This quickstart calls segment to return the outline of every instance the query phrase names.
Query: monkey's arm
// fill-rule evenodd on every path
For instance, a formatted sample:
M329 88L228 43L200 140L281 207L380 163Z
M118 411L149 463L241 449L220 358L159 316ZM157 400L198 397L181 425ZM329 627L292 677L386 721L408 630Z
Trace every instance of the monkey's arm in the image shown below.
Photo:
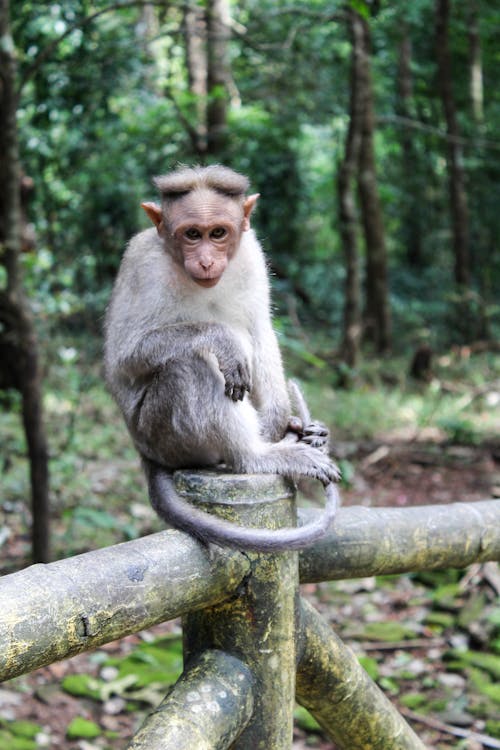
M246 391L251 389L251 377L249 365L241 347L230 329L223 324L211 323L179 323L151 330L141 337L133 348L120 356L115 369L122 375L135 381L143 379L166 366L168 362L212 353L216 358L225 382L225 394L234 401L242 400Z

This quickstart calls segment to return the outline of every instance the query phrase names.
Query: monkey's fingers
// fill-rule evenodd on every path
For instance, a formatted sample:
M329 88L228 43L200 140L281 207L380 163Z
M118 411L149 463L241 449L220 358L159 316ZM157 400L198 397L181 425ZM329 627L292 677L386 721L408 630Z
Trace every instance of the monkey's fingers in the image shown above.
M325 424L318 421L313 421L303 428L300 438L301 442L321 450L326 453L328 452L329 438L329 431Z
M245 384L230 382L226 381L225 388L225 395L230 398L234 401L238 401L243 400L245 394L250 388Z
M329 431L325 424L318 421L314 421L304 427L303 430L304 436L315 436L319 437L328 436Z
M321 450L327 448L328 444L328 440L327 439L315 436L307 436L302 438L301 439L301 443L302 442L313 447Z
M225 381L225 395L235 401L243 400L245 393L250 391L251 387L251 379L249 370L246 364L239 363L231 370L222 371Z

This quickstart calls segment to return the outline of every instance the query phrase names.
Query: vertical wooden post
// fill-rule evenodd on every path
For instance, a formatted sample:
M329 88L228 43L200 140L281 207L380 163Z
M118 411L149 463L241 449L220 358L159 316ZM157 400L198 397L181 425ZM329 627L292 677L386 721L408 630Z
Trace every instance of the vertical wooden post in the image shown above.
M248 665L254 677L254 714L248 725L232 747L236 750L290 750L293 734L293 712L295 700L296 640L298 613L298 557L296 552L274 554L246 552L253 572L242 585L240 595L232 601L188 615L183 619L185 660L189 663L190 658L207 649L220 649L238 657ZM208 511L236 523L263 528L276 528L296 525L295 494L284 478L268 475L242 475L177 472L176 477L177 491L187 499Z

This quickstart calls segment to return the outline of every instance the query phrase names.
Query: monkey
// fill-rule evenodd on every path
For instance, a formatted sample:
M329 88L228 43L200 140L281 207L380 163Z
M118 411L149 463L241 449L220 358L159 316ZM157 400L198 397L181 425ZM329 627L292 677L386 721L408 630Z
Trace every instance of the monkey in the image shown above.
M323 424L311 421L304 401L294 388L302 419L291 416L291 403L278 342L272 325L269 275L264 254L249 221L260 194L248 194L250 180L226 166L216 165L205 167L182 167L152 180L161 194L161 204L147 201L141 204L154 226L134 236L124 253L105 316L104 371L108 388L118 404L143 465L153 508L163 520L205 541L259 551L275 551L301 548L325 533L335 515L339 471L327 453L328 434ZM269 530L242 527L214 517L182 501L174 489L173 472L182 469L222 466L236 473L274 473L292 478L313 477L324 484L327 498L325 510L318 520L304 527Z

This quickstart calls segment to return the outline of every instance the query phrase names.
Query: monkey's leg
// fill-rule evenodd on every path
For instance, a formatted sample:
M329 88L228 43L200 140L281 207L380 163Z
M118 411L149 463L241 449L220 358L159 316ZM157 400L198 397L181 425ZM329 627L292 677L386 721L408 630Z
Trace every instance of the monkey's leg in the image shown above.
M214 410L213 417L215 432L220 436L223 430L228 438L221 446L225 463L238 472L247 473L275 473L296 478L303 476L315 478L325 484L331 481L338 481L340 475L337 468L327 455L318 449L304 442L294 442L287 438L274 443L263 440L260 434L258 416L248 399L236 405L226 399Z
M258 415L247 399L242 402L234 402L224 394L224 384L215 378L208 368L198 368L194 374L192 365L162 372L155 379L142 402L143 440L147 440L149 444L143 454L151 501L158 514L166 521L191 533L201 539L248 549L271 551L305 547L326 533L336 513L338 493L331 481L338 476L336 468L323 453L303 443L291 443L286 439L278 443L268 443L260 437ZM219 463L215 459L220 456L233 470L248 473L278 473L290 476L308 475L324 482L327 499L325 510L316 520L306 526L275 531L242 528L213 517L193 507L180 498L175 490L170 472L163 467L177 468L206 465ZM137 427L141 426L141 419L137 419ZM152 432L147 433L145 428L152 428ZM157 430L162 430L164 434L158 435ZM171 396L174 385L175 398ZM151 424L152 415L156 421Z

